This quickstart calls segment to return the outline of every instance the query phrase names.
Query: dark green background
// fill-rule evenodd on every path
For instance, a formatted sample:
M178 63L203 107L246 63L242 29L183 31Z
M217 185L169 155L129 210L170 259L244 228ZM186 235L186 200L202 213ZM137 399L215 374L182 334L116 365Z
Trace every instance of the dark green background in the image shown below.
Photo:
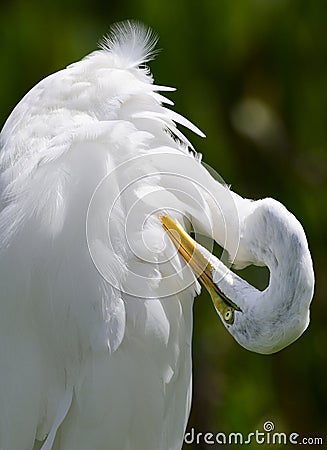
M206 140L189 135L197 149L235 191L246 197L257 198L272 196L284 203L301 221L306 231L313 257L316 276L316 291L313 304L311 325L302 338L288 348L273 356L262 356L250 353L236 344L220 323L207 296L203 293L195 303L194 356L194 400L189 427L193 426L199 431L248 433L257 429L261 431L265 420L274 421L277 431L296 432L303 436L322 436L327 443L326 332L326 282L327 106L327 3L323 0L203 0L159 0L79 1L75 0L13 1L3 2L0 15L1 69L1 125L21 97L40 79L92 51L111 23L128 18L138 19L150 26L160 35L159 47L164 50L151 65L157 83L178 87L177 92L170 95L176 105L176 109L197 124L208 135ZM267 272L252 270L246 275L258 286L263 286L267 279ZM218 446L185 446L185 448L218 448ZM267 448L262 445L252 444L250 448Z

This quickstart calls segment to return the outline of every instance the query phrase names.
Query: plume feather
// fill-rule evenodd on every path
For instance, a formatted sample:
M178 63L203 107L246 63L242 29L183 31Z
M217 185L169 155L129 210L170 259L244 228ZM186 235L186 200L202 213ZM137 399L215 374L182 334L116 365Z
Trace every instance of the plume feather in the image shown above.
M127 68L135 67L148 62L154 58L158 51L155 47L158 41L158 36L153 32L151 28L145 27L142 23L135 21L125 21L114 24L111 28L107 36L105 36L100 44L101 49L109 52L118 58L122 67Z

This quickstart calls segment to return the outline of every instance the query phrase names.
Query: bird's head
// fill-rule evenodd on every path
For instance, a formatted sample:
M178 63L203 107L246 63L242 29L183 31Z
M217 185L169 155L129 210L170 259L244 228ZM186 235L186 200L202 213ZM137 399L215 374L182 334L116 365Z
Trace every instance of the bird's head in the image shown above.
M270 271L269 287L262 291L257 289L230 270L217 258L190 237L171 217L166 215L161 217L162 224L180 254L208 291L212 299L215 308L223 323L239 344L251 351L266 354L274 353L294 342L305 330L309 323L309 308L313 294L314 278L311 258L303 228L291 213L276 200L266 199L257 202L244 224L243 237L258 264L267 266Z

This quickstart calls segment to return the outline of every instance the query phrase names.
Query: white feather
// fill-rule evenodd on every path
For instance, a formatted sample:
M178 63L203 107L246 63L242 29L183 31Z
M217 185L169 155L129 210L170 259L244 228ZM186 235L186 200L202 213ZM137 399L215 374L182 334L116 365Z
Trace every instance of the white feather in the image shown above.
M159 287L163 276L159 260L153 264L141 264L124 244L124 220L137 194L120 198L110 217L115 231L114 253L108 252L106 229L107 217L105 208L121 191L123 185L132 182L139 172L139 186L148 185L148 173L162 169L149 160L141 166L135 164L122 171L117 168L138 156L155 154L162 144L174 152L188 157L188 151L166 133L166 122L173 132L177 128L161 104L162 98L146 69L136 67L152 58L156 39L150 31L133 23L125 23L115 27L101 50L42 81L27 94L10 115L1 133L0 177L1 197L0 228L0 280L1 286L0 319L0 446L9 450L32 449L35 439L44 440L43 449L64 450L108 449L108 441L114 449L173 449L181 446L190 406L192 306L194 286L165 302ZM99 195L100 203L94 202L95 229L89 222L91 237L89 243L110 280L104 279L92 261L85 235L85 222L89 203L98 185L107 175L111 181ZM126 276L126 270L148 277L147 291L142 280L132 289L143 294L141 298L130 297L125 291L132 279ZM154 123L153 118L133 119L133 113L143 110L166 116L166 120ZM148 242L163 234L161 224L148 229ZM180 258L174 255L172 263L166 263L164 272L172 274L180 264ZM140 225L152 207L143 197L143 209L138 218ZM15 378L3 368L15 366ZM67 398L67 385L72 387L73 395ZM170 203L183 207L172 195ZM137 226L130 236L140 236ZM181 278L175 285L181 289Z
M118 23L113 26L110 33L105 37L100 45L102 49L114 55L119 67L126 68L136 67L149 61L154 58L157 52L155 49L158 39L151 29L146 27L141 23L133 21L127 21Z

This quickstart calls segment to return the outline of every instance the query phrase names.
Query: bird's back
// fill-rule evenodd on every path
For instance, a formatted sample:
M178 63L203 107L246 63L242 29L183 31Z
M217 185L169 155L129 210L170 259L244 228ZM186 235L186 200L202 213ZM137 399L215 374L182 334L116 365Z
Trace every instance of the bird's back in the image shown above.
M197 165L198 161L189 153L175 122L191 125L162 106L162 99L147 70L138 66L149 58L152 38L143 30L127 23L104 49L44 80L28 93L12 113L1 134L0 211L0 447L9 450L32 449L36 438L43 443L42 450L125 449L177 449L181 447L190 405L192 306L195 290L192 275L176 275L176 268L181 268L180 257L171 255L173 247L166 244L157 209L160 204L184 213L188 200L171 187L174 181L165 172L175 158L185 158L185 165ZM196 196L196 189L190 185L190 192Z

